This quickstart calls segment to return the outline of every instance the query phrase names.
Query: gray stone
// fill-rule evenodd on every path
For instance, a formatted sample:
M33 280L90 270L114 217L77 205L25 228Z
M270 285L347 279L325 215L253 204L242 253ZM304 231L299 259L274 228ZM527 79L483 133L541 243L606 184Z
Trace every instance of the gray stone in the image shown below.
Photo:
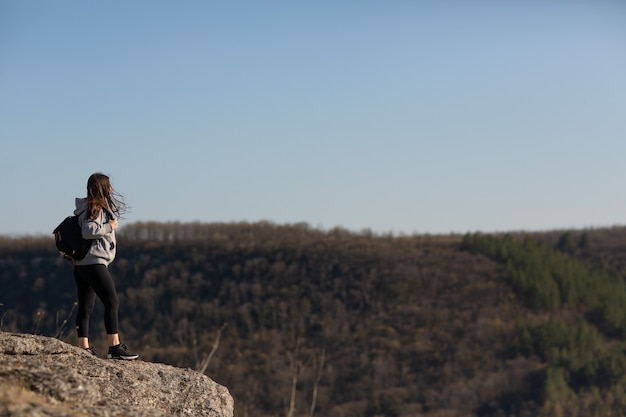
M226 388L216 383L206 376L190 369L182 369L163 364L144 362L140 360L126 361L100 359L79 348L56 339L26 334L0 332L0 416L23 417L73 417L77 416L110 417L134 416L157 417L185 416L194 417L232 417L234 404L231 395Z

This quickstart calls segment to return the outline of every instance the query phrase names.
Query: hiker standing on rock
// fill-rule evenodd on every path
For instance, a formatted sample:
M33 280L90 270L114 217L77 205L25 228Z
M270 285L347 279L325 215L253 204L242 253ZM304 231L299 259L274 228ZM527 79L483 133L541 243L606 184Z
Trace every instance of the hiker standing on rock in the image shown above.
M76 326L79 346L95 355L93 348L89 344L89 319L94 307L96 295L104 304L104 320L109 346L107 358L129 360L135 359L139 356L128 351L127 346L120 343L118 328L118 315L119 301L115 285L108 269L109 264L114 260L116 253L116 242L115 231L118 227L117 216L126 209L124 202L112 188L109 177L100 173L94 173L88 178L86 198L76 198L76 208L74 213L78 218L83 238L92 240L88 253L83 259L74 262L74 276L77 287L78 303L78 310L76 320Z

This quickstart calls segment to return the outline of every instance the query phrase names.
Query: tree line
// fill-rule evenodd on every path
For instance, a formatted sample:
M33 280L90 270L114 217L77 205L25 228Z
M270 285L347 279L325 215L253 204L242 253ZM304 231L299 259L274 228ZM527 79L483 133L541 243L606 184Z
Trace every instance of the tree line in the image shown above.
M502 416L573 415L582 416L623 414L626 409L624 398L624 330L622 265L601 257L598 233L590 233L582 245L571 237L538 235L394 236L334 229L325 232L304 224L282 225L262 222L219 224L187 223L137 223L123 227L118 236L118 257L111 267L121 299L120 328L124 341L141 348L142 359L198 369L229 388L235 399L235 416ZM74 343L74 286L70 265L56 254L50 237L0 239L0 330L45 334ZM100 352L106 351L100 305L92 317L92 338Z

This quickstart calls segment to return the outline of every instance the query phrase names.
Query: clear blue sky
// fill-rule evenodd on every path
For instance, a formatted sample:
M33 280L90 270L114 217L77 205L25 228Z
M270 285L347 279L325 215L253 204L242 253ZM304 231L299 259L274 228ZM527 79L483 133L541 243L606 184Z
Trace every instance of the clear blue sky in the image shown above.
M73 208L74 197L84 196L87 177L94 171L107 173L133 209L124 221L179 221L230 222L268 220L279 224L301 222L326 229L339 226L356 231L432 234L597 227L626 225L626 1L352 1L92 1L2 0L0 12L0 234L48 234Z

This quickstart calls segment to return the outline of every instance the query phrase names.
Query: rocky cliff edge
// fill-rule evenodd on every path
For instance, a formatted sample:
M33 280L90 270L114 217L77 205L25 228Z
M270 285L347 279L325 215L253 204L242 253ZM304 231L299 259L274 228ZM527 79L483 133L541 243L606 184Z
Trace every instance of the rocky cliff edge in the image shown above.
M174 416L213 417L233 417L233 399L226 388L216 383L206 376L190 369L182 369L163 364L144 362L140 360L132 361L107 360L98 358L81 349L56 339L26 334L0 332L0 417L75 417L79 416L100 417L170 417Z

